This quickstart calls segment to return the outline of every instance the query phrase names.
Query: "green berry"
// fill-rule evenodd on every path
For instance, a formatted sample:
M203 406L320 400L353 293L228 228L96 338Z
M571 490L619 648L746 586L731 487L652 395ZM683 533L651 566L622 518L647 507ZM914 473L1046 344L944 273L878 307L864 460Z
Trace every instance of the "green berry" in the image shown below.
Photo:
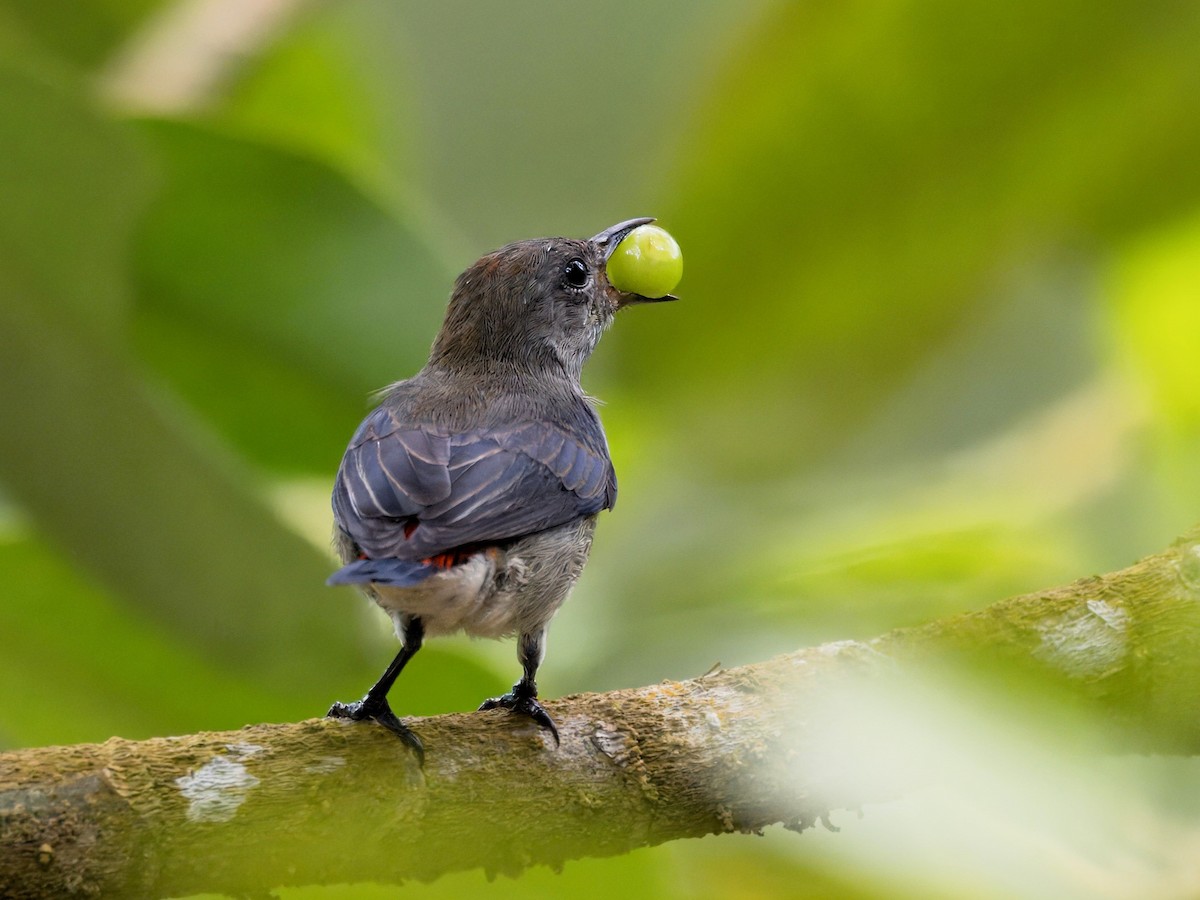
M683 266L680 246L669 233L656 225L647 224L635 228L618 244L607 263L607 272L610 283L620 291L638 294L651 298L663 297L674 289L681 279Z

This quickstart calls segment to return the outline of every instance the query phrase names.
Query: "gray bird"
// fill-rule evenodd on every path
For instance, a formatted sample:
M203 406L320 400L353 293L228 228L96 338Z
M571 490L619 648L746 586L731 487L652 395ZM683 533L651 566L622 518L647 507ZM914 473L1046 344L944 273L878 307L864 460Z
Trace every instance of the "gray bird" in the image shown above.
M333 704L328 717L374 720L396 734L423 758L421 741L390 709L386 694L427 636L458 632L493 638L515 635L523 675L509 693L485 701L479 709L505 708L528 716L558 739L555 723L537 700L536 672L544 656L546 627L576 582L589 554L597 513L615 505L617 483L601 421L580 384L581 370L617 311L633 304L663 300L617 290L608 280L605 263L627 233L654 219L638 218L619 223L588 240L552 238L515 242L481 258L458 278L427 364L413 378L392 385L355 433L342 460L332 496L336 546L344 565L327 583L357 585L392 617L402 649L361 701Z

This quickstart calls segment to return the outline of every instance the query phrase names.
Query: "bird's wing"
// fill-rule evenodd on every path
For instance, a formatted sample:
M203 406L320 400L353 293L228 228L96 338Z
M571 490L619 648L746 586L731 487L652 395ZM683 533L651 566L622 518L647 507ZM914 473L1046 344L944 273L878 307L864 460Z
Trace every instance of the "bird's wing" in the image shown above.
M599 423L593 414L571 430L549 422L526 422L499 429L447 434L430 427L398 422L382 407L366 420L347 451L334 489L333 502L337 522L367 557L422 560L463 545L505 540L548 528L612 507L616 493L615 477Z

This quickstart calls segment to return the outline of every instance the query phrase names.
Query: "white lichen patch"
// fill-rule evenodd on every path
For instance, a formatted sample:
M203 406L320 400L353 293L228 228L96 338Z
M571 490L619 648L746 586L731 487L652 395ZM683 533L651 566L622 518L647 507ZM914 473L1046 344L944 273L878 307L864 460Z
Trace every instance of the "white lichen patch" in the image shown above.
M887 662L889 658L874 647L872 643L849 639L827 642L812 649L824 657L836 657L847 656L853 659L864 660L869 660L873 662Z
M1119 667L1127 648L1128 614L1102 600L1091 600L1086 603L1086 608L1074 611L1040 627L1041 641L1034 655L1071 675L1077 677L1099 677Z
M260 783L259 779L252 775L240 761L219 755L194 772L176 779L175 783L189 803L187 819L197 822L229 822L245 800L249 791Z
M1194 544L1182 553L1178 566L1179 577L1194 597L1200 592L1200 544Z
M600 721L595 724L595 728L590 737L593 745L612 761L623 766L630 759L634 746L634 742L614 725L608 722Z
M867 644L857 640L847 639L836 641L830 641L818 646L814 649L824 656L836 656L846 652L855 653L859 652L866 653L878 653Z
M746 714L756 715L758 711L758 704L753 695L735 689L728 686L722 686L705 690L704 695L710 705L705 717L708 724L718 728L724 720Z
M248 743L232 743L225 746L234 756L241 758L245 758L253 756L263 752L264 748L262 746Z
M319 758L317 761L305 767L305 772L319 774L328 774L333 772L344 766L345 762L344 758L335 756L325 756Z
M1109 627L1122 633L1127 629L1128 615L1122 608L1114 607L1102 600L1089 600L1086 605L1089 611L1102 619Z
M669 704L662 707L661 713L664 720L670 724L670 733L673 739L695 747L709 747L717 735L721 733L726 723L747 714L752 715L757 711L752 697L746 693L727 686L704 686L699 705L692 702L677 705Z

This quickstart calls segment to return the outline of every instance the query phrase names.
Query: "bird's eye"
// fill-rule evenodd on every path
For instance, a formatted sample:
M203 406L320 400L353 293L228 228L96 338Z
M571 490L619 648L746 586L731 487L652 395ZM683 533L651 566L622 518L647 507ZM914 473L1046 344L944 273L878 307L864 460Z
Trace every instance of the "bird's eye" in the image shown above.
M585 287L588 283L590 278L590 273L585 263L580 259L576 258L568 262L564 269L564 278L567 285L577 289Z

